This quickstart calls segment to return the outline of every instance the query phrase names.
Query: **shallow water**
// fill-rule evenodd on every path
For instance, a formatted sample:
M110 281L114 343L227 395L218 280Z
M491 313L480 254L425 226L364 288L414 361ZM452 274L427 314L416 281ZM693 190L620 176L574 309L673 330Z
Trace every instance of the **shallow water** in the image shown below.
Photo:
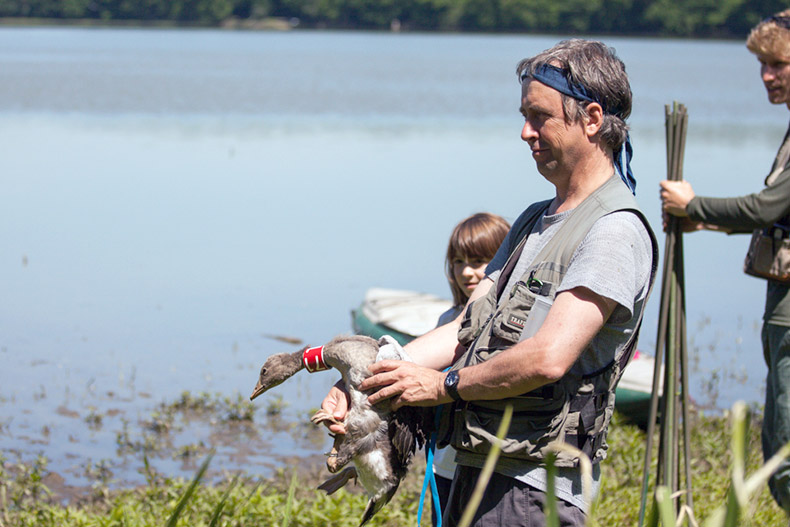
M369 287L393 287L449 296L442 270L445 242L454 223L475 211L490 210L513 220L529 202L552 195L518 137L521 124L514 68L518 60L552 45L556 37L302 32L277 33L155 30L0 28L0 136L4 137L0 165L0 238L2 245L0 295L0 435L5 455L47 455L54 470L74 473L75 479L85 463L118 459L116 434L124 419L136 426L162 401L172 401L184 391L247 396L267 355L299 347L270 337L281 335L316 344L350 330L350 313ZM739 42L609 39L627 64L635 96L632 121L639 203L659 228L658 185L665 173L664 104L679 99L690 108L685 173L700 194L726 196L758 191L785 129L787 112L766 102L755 61ZM758 337L764 285L740 272L748 238L702 233L686 237L688 316L693 355L692 395L699 403L725 408L737 399L761 402L764 370ZM259 424L262 443L242 439L222 452L214 464L277 466L276 458L327 448L267 433L265 417ZM326 373L296 378L278 390L288 404L283 417L300 421L319 401L336 376ZM658 293L653 294L639 348L654 351ZM230 450L252 443L258 448L256 461L236 462ZM102 429L91 430L85 421L93 413L106 415ZM132 464L115 472L118 479L140 478ZM179 472L178 461L154 460L163 471Z

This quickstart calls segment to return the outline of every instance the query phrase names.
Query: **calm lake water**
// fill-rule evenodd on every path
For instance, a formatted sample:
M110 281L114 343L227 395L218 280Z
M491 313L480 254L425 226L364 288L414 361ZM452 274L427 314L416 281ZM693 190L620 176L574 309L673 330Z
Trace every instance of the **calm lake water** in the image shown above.
M554 45L558 37L188 30L1 28L0 33L0 275L0 445L6 456L48 456L51 468L90 482L80 466L117 458L117 437L109 424L144 419L159 402L171 401L184 391L247 396L267 355L298 348L271 337L290 336L315 345L350 330L350 313L370 287L403 288L450 296L442 270L445 244L454 223L475 211L494 211L512 221L529 202L551 196L552 188L536 171L527 147L520 141L519 88L514 71L518 60ZM631 122L638 201L660 231L658 182L665 177L664 105L676 100L688 105L690 117L684 172L699 194L726 196L758 191L787 125L787 109L769 105L759 79L758 63L739 42L606 38L626 62L635 96ZM687 305L693 361L692 394L698 402L724 408L739 399L760 403L765 370L758 336L765 284L740 272L749 238L701 233L686 237ZM317 406L335 374L304 375L279 389L292 419ZM301 445L264 431L260 465L277 466L272 457L326 450L326 444ZM640 349L654 352L658 287L644 325ZM108 411L104 428L86 428L87 416ZM177 462L158 460L160 469L178 471ZM232 453L219 452L224 466L234 465Z

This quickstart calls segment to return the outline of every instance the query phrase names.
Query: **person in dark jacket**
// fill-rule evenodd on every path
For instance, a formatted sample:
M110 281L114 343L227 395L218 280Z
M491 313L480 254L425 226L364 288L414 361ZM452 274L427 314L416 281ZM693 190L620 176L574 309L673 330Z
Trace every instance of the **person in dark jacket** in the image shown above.
M683 181L662 181L660 193L664 212L684 219L683 230L716 230L728 233L752 233L755 229L776 228L786 236L790 222L790 130L789 128L765 182L766 186L759 192L735 198L717 198L696 196L690 183ZM762 440L763 453L766 460L790 440L790 304L789 285L768 279L762 336L763 352L768 368ZM755 54L761 65L761 75L770 103L790 107L790 8L763 20L751 32L746 43L748 49ZM769 486L773 497L782 508L790 514L790 461L785 461L770 479Z

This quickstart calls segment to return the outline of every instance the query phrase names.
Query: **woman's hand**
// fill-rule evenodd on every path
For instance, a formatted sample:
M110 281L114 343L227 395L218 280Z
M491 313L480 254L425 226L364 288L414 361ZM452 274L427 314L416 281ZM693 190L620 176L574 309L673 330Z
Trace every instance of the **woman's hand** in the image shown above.
M341 379L332 387L327 395L322 402L321 408L325 411L330 414L340 423L344 422L349 406L349 396ZM331 433L344 435L346 432L345 428L342 424L332 423L328 421L323 421Z

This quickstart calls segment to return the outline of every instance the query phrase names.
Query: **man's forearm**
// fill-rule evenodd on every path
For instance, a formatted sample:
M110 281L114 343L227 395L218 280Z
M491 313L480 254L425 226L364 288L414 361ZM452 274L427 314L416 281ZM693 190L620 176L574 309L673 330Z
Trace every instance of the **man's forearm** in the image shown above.
M545 356L550 354L550 343L537 336L522 342L502 352L488 361L460 370L459 395L466 400L496 400L523 394L555 381L559 378L552 368L547 367Z
M519 395L560 379L573 365L612 313L616 303L585 288L581 287L558 294L542 326L535 336L518 343L485 362L459 370L458 393L464 400L494 400Z

